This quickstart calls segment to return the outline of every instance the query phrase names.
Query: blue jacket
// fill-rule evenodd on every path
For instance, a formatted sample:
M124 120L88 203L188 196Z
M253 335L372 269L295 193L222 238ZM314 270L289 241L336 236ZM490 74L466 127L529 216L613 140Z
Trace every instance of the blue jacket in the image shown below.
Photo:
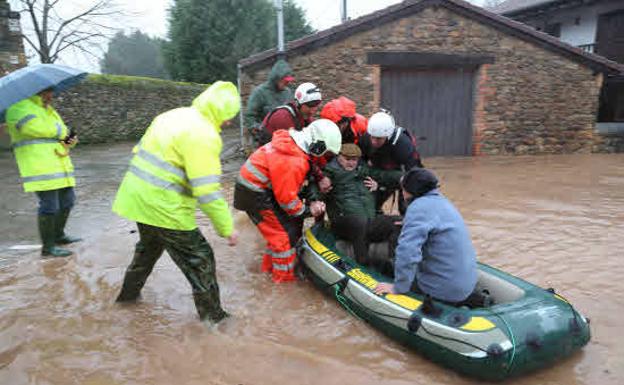
M450 302L458 302L466 299L475 287L477 279L476 255L467 229L459 211L436 189L413 200L409 205L405 216L395 255L395 293L403 293L408 292L415 278L419 288L425 293L437 299Z

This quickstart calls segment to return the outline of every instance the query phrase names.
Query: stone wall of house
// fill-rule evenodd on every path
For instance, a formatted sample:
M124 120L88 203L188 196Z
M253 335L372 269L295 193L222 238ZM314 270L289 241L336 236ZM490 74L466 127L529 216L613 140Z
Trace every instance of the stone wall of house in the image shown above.
M624 152L624 133L600 133L596 132L594 135L594 143L593 152L600 153L620 153Z
M366 64L367 52L384 50L413 51L463 55L490 55L495 57L495 63L481 67L478 74L474 110L474 154L522 154L592 152L592 148L601 78L590 69L544 48L504 33L492 27L452 12L442 7L430 7L421 12L348 37L343 40L288 58L298 82L311 81L320 86L327 100L344 94L357 102L359 112L368 115L378 108L380 67ZM254 69L250 68L242 76L242 94L245 99L253 87L266 79L269 68Z
M26 65L26 60L23 43L21 35L20 14L11 10L9 5L5 0L0 0L0 76Z
M157 79L123 76L99 75L90 75L85 81L61 94L54 102L55 107L68 126L76 130L82 143L93 143L114 142L128 140L135 140L141 137L155 116L172 108L190 105L193 99L205 89L205 85L185 83L180 83Z

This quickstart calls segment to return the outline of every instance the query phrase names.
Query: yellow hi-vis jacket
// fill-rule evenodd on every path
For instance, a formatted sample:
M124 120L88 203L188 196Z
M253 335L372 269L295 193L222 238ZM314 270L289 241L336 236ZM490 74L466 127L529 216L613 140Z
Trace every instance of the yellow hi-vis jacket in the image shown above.
M12 146L25 192L42 191L52 190L75 186L74 171L73 165L69 156L61 156L67 152L59 142L68 135L69 130L53 107L49 106L46 109L40 96L36 95L11 105L6 112L6 120Z
M232 118L238 113L241 105L236 87L232 83L219 81L213 84L193 101L192 106L171 110L156 117L133 150L134 156L130 162L129 168L119 188L113 207L113 211L130 220L149 225L176 230L192 230L196 228L195 212L197 204L210 219L218 234L223 237L228 237L233 232L233 224L228 205L221 193L220 177L221 173L220 154L222 147L222 141L220 137L220 127L223 122Z

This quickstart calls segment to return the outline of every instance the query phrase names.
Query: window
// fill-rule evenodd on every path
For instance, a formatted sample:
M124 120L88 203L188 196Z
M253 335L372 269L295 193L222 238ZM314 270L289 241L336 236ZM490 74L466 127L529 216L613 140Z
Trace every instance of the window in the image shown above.
M554 24L547 24L545 27L544 32L555 37L559 38L561 34L561 25L560 23L556 23Z
M20 21L19 19L9 19L9 31L13 33L19 33L21 32Z

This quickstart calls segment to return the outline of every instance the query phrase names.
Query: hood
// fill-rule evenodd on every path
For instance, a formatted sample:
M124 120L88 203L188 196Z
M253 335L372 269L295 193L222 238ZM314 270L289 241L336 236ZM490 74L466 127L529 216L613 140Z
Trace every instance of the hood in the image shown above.
M293 73L292 69L286 61L279 59L273 66L269 74L268 80L271 85L275 86L278 81L284 77L288 75L292 75Z
M300 155L302 153L306 153L296 144L296 140L291 136L291 132L299 132L292 129L290 130L279 130L274 133L271 142L271 146L277 151L284 154L296 156Z
M235 117L240 109L240 97L236 87L232 82L218 81L209 87L192 101L192 107L198 110L211 122L215 125L219 132L222 123Z
M356 104L350 99L342 96L337 99L334 99L325 104L320 114L321 118L328 119L337 124L343 117L349 118L353 118L356 113Z

